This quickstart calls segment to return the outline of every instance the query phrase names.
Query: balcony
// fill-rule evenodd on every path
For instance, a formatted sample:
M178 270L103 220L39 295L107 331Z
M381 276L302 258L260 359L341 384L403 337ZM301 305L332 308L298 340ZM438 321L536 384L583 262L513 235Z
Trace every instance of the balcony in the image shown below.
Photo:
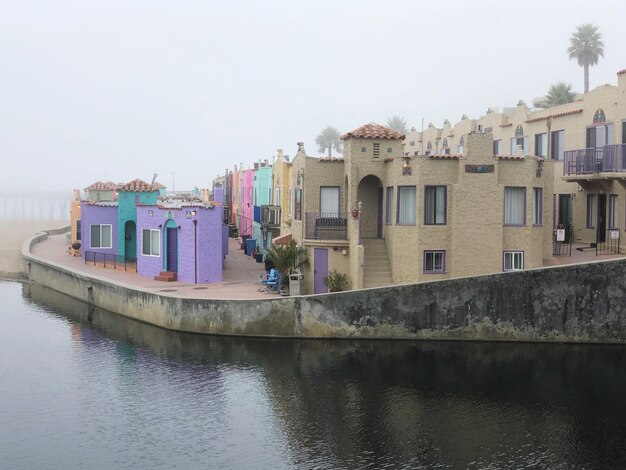
M616 144L599 147L564 151L564 176L583 175L590 175L599 173L616 172L626 172L626 144Z
M309 213L308 211L305 215L305 238L317 240L347 240L347 218L338 213Z

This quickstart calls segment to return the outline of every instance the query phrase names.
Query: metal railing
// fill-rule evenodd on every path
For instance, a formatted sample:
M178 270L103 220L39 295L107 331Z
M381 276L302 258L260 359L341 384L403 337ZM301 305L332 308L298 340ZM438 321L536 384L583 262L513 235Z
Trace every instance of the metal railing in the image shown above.
M615 228L606 230L604 234L599 230L596 231L596 255L620 254L620 229ZM604 235L604 239L602 242L602 235Z
M305 238L309 239L324 240L347 240L347 218L339 213L315 213L307 212L305 215Z
M590 174L604 172L622 172L626 171L626 144L615 144L599 147L564 151L564 175Z
M553 230L553 256L571 256L571 252L573 239L573 226L562 227L564 226L560 226Z
M122 269L125 271L137 271L137 262L136 258L133 258L115 254L90 251L84 251L84 263L111 269Z

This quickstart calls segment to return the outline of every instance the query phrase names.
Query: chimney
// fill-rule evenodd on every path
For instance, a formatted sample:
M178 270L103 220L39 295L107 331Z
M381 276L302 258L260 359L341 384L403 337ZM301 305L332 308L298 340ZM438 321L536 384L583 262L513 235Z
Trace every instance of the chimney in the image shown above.
M303 142L299 142L297 143L298 147L298 152L306 153L305 152L304 148L304 144Z

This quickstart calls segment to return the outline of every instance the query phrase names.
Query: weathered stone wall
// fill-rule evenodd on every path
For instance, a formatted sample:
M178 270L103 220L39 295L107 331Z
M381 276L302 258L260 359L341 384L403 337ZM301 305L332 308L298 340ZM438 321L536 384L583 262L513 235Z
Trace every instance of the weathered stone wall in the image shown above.
M256 300L183 299L113 282L107 279L86 275L38 258L30 253L31 245L45 239L46 235L38 235L24 244L23 253L28 262L28 273L31 280L86 302L134 319L173 330L214 334L304 337L435 339L594 342L626 342L626 259L475 277L462 278L313 296Z

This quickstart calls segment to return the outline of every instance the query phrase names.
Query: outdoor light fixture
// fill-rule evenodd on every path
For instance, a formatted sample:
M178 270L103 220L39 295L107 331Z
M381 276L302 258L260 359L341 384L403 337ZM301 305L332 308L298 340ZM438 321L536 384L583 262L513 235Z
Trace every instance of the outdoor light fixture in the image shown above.
M411 157L409 155L405 155L401 158L403 159L402 170L402 175L410 175L412 174L412 170L410 164Z

